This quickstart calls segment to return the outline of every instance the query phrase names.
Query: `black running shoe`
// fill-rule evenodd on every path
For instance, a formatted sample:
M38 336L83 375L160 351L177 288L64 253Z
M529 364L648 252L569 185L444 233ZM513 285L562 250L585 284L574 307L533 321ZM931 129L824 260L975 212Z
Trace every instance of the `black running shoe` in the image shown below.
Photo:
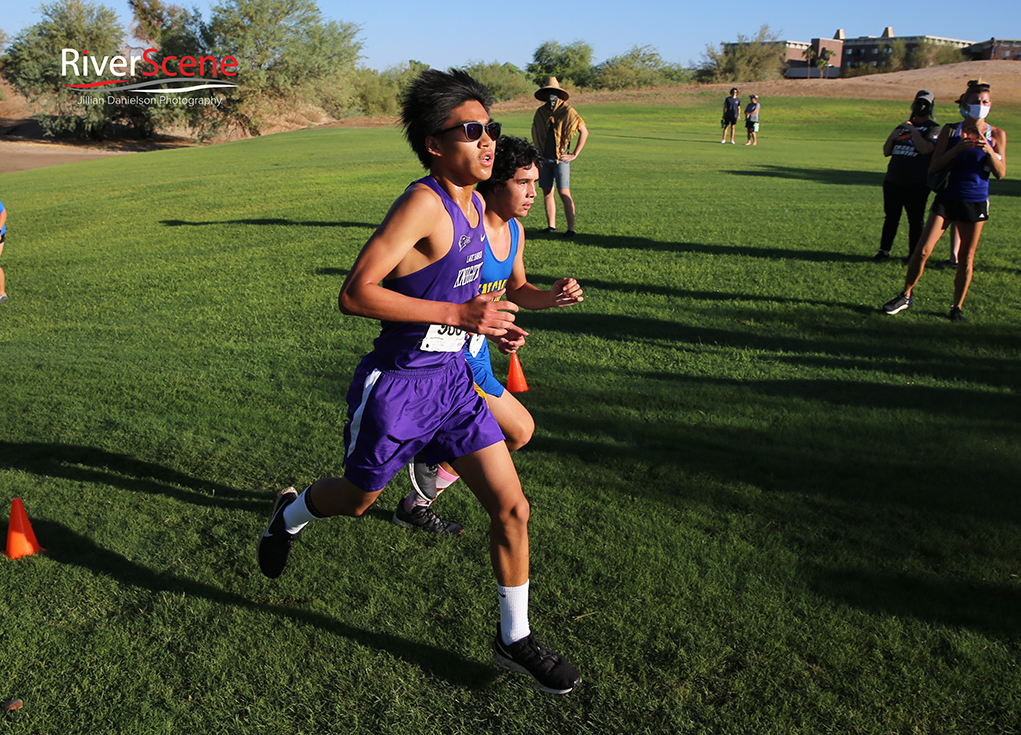
M912 298L902 293L882 306L880 310L889 315L894 315L902 311L910 308L912 304Z
M957 306L952 306L949 312L948 317L951 322L961 323L965 321L961 308Z
M890 257L890 252L885 250L880 249L872 259L877 262L888 260Z
M392 518L392 522L399 526L403 526L427 531L435 534L446 535L458 535L463 534L464 530L462 526L454 522L441 519L430 509L424 506L416 506L409 512L404 510L404 502L400 501Z
M257 558L260 569L264 575L270 578L276 578L280 576L286 566L291 549L300 536L300 531L292 535L285 530L283 516L284 509L298 498L298 494L292 486L283 490L276 496L272 509L269 523L257 541Z
M500 667L510 671L529 674L541 691L554 694L566 694L573 690L581 681L581 676L575 667L563 657L539 643L531 633L526 637L509 645L503 644L498 626L494 647L495 662Z
M416 461L408 464L408 469L412 485L417 493L425 499L432 501L438 497L437 481L439 465L430 465Z

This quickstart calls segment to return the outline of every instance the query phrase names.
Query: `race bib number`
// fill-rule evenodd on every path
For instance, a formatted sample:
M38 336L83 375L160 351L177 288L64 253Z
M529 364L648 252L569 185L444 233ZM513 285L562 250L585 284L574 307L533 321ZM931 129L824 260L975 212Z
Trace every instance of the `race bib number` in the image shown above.
M420 349L426 352L456 352L463 349L465 342L465 331L456 327L445 325L435 325L430 325L422 341Z
M477 357L485 342L486 336L479 334L474 334L469 339L468 348L472 357Z

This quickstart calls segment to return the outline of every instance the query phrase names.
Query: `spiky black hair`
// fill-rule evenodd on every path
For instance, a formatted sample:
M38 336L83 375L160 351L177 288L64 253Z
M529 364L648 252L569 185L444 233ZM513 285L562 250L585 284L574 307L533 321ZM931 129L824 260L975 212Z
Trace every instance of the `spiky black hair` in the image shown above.
M406 138L424 167L428 170L432 168L432 157L427 149L426 138L441 131L455 109L464 103L474 100L482 104L487 113L495 100L486 87L462 70L452 68L446 72L434 69L428 69L421 73L406 89L402 97L401 119Z

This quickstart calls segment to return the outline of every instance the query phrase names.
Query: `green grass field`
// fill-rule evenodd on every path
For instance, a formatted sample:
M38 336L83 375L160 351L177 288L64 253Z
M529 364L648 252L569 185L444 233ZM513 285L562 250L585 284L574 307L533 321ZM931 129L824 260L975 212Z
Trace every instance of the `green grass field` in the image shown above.
M397 477L366 518L323 521L307 529L283 578L269 582L256 569L253 550L276 490L340 472L346 386L378 327L338 313L336 295L353 258L400 191L422 172L394 129L311 130L210 147L140 154L5 175L0 183L10 230L2 261L11 298L0 310L0 504L22 497L45 554L0 563L0 700L23 698L24 708L0 718L0 733L707 733L948 733L998 735L1021 732L1021 501L1021 288L1021 187L1015 178L993 183L992 218L983 235L964 325L947 321L953 273L927 270L912 310L890 319L877 311L904 283L900 258L873 264L881 223L882 142L907 105L873 101L764 98L759 147L720 146L716 96L695 96L683 103L581 108L592 135L572 174L580 234L574 242L545 237L541 204L528 219L527 267L539 286L574 275L587 291L583 305L518 317L531 335L521 357L531 390L521 398L537 419L535 439L514 457L532 506L532 627L577 664L585 682L566 698L541 695L527 678L495 669L489 644L498 618L484 513L463 485L445 494L435 508L469 529L461 539L430 538L392 526L389 514L410 485ZM1019 107L999 106L990 118L1017 141ZM527 136L530 113L505 116L507 132ZM905 222L893 254L906 253Z

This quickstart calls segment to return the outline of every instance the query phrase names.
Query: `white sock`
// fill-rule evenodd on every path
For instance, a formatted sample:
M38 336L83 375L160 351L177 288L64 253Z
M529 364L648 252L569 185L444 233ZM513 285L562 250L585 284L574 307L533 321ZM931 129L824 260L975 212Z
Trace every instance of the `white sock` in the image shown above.
M313 520L318 520L323 517L314 512L309 506L309 502L307 498L310 486L308 486L297 499L285 508L283 514L284 525L287 532L291 534L297 533L303 529L307 523Z
M500 632L504 644L511 644L526 637L531 633L528 621L528 594L529 584L527 580L523 585L512 587L497 586L500 608Z

